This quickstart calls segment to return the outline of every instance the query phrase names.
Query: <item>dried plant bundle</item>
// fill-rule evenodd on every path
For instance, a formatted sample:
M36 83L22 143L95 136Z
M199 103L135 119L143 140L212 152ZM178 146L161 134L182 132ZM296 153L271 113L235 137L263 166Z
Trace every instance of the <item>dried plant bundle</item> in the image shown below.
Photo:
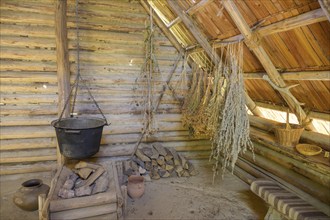
M223 72L228 79L229 77L225 100L221 114L220 123L214 138L212 152L209 158L215 161L213 169L214 171L214 179L218 172L218 167L221 163L222 175L227 167L229 167L233 170L238 157L239 153L243 152L244 153L248 148L253 151L253 145L249 136L249 122L246 107L244 93L244 86L242 66L243 58L243 54L242 43L236 45L229 45L227 49L227 54L226 59L229 59L227 71Z

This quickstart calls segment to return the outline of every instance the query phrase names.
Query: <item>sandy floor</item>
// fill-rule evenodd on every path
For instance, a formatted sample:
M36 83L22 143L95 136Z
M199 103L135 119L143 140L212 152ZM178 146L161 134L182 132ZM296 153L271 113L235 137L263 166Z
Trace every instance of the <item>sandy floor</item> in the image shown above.
M263 219L267 209L264 203L257 197L249 191L249 186L235 176L230 174L225 175L225 179L218 178L213 186L212 183L212 174L211 167L203 166L198 167L199 175L187 178L166 178L145 183L145 194L141 198L134 200L128 198L128 206L126 212L126 219L222 219L238 220L245 219ZM22 211L12 203L12 196L23 181L33 178L39 178L49 185L50 179L49 173L40 175L21 178L15 180L1 179L1 187L0 220L21 220L38 219L38 211L30 212Z
M230 220L253 219L263 219L266 213L267 208L263 202L249 190L249 186L235 176L228 173L223 180L219 177L213 186L212 181L212 174L211 167L203 166L199 168L199 175L187 178L168 178L146 183L145 188L145 193L140 199L133 200L129 197L126 218L129 219L203 219L226 219Z

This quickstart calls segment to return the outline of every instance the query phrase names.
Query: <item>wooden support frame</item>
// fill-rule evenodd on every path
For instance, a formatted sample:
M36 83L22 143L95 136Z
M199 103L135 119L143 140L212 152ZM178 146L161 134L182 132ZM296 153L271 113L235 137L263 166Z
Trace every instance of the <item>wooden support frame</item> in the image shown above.
M276 85L281 88L286 87L286 84L272 62L270 58L260 43L261 39L258 33L252 31L242 16L234 2L229 0L223 0L222 3L224 7L229 14L240 31L244 37L246 45L252 50L263 66L267 73L271 81ZM309 118L296 99L292 98L294 96L290 93L289 96L287 93L279 92L283 98L287 103L291 110L295 113L297 117L302 123L307 124L306 128L310 130L315 131L316 130L310 122Z
M201 9L205 7L209 4L213 2L215 0L201 0L201 1L189 8L185 13L186 13L191 16L192 15ZM167 25L167 28L170 28L175 25L183 21L182 20L179 16L178 16Z
M212 62L217 65L220 61L220 57L215 53L213 53L213 51L212 47L205 36L204 35L201 31L194 23L191 18L187 14L183 12L179 5L175 1L167 0L168 4L181 19L182 21L190 31L193 35L197 41L202 47L210 58L211 58ZM258 116L262 116L261 112L259 110L247 93L245 91L245 95L246 103L248 107L253 114Z
M67 18L66 14L67 10L67 0L56 0L55 5L55 26L56 48L57 69L58 89L58 108L59 116L62 111L64 107L66 101L69 96L70 90L70 67L68 53L67 25ZM57 160L59 165L64 164L64 157L60 154L58 146L57 149ZM68 105L62 117L69 117L70 107Z
M261 37L263 37L272 34L290 30L296 28L316 23L327 20L327 18L324 14L321 9L315 9L317 10L310 11L275 23L262 27L257 28L254 32L257 33ZM238 34L238 35L219 41L220 40L213 41L212 46L216 48L220 47L224 44L227 44L233 41L236 41L244 39L244 35L242 34ZM194 53L202 51L202 47L197 47L200 45L195 45L195 46L191 48L187 48L188 52L190 53Z
M159 28L161 29L164 34L173 45L178 51L179 53L184 54L184 50L181 45L174 36L168 29L166 26L155 12L153 17L154 21ZM150 15L150 6L147 0L140 0L140 3L148 14Z

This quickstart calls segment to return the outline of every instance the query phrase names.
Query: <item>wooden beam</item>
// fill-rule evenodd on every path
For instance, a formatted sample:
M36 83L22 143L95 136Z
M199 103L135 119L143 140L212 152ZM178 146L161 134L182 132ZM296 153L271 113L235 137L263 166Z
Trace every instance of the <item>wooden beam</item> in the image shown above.
M330 71L302 71L296 72L286 72L280 73L280 74L284 81L285 80L298 80L300 81L305 80L309 81L313 80L313 81L317 80L324 81L330 81ZM263 75L264 76L268 74L264 72L259 72L261 73L244 73L244 79L263 79Z
M257 31L261 36L265 36L280 32L288 31L289 30L303 26L309 25L315 23L316 23L327 20L327 18L324 14L323 10L321 9L318 9L311 11L298 15L294 17L288 18L284 20L262 27L256 29L256 33Z
M219 63L220 59L217 55L213 53L213 51L212 47L205 36L201 31L194 23L192 19L185 13L184 12L177 3L176 1L168 0L167 1L168 5L172 8L174 12L178 15L191 33L195 38L211 59L216 65Z
M325 0L318 0L319 3L323 12L326 16L329 22L330 22L330 5L329 1Z
M194 24L192 20L188 15L184 13L180 7L175 1L167 0L167 1L169 5L174 11L182 20L183 22L193 35L197 41L202 47L211 59L214 64L216 65L219 63L220 59L219 55L213 52L212 46L210 44L207 39L198 27ZM248 95L245 91L245 95L246 103L248 107L253 114L258 116L262 116L261 112L259 110L256 106L253 101Z
M248 108L253 114L262 117L260 116L264 116L263 115L259 108L256 104L247 93L246 91L244 94L245 96L246 104Z
M55 4L55 26L56 48L57 67L58 89L58 111L59 115L60 115L64 107L66 101L69 96L70 90L70 69L68 48L67 29L67 18L66 14L67 8L67 0L57 0ZM64 159L61 155L57 147L57 156L59 165L64 163ZM70 110L70 106L68 106L64 112L63 117L68 117Z
M267 73L271 81L279 87L286 87L286 84L272 62L270 58L264 49L260 44L261 39L259 35L253 32L252 31L246 22L233 1L227 0L223 0L222 3L226 10L229 14L246 40L245 41L246 45L252 50L263 66ZM292 92L286 93L280 92L281 95L287 103L290 108L296 115L300 122L308 124L310 121L310 120L298 102L291 93ZM316 130L312 124L309 124L307 128L314 131Z
M223 40L215 40L210 42L213 48L218 48L222 46L227 45L234 42L242 41L245 38L240 34ZM197 53L203 51L203 48L198 44L187 47L186 49L188 53L188 54Z
M325 15L319 10L321 9L315 9L317 10L310 11L291 18L286 19L263 27L261 27L255 30L259 35L261 37L266 36L272 34L281 32L307 25L323 21L327 19ZM237 35L226 39L220 40L216 40L212 42L212 46L216 48L220 47L224 44L226 44L230 43L234 41L238 41L244 39L244 37L241 33ZM202 51L202 47L197 47L200 45L195 45L195 46L191 48L186 48L188 49L189 53L193 53Z
M215 0L201 0L201 1L194 5L189 8L185 13L186 13L191 16L192 15L201 9L205 7L209 4L213 2ZM176 17L175 19L170 22L167 26L167 28L170 28L175 25L181 22L182 21L180 17Z
M172 44L178 51L179 53L184 54L184 49L183 49L181 44L179 43L175 37L169 30L163 22L156 13L153 13L153 19L156 24L161 30L168 39ZM145 10L149 15L150 17L150 6L147 0L140 0L140 4L142 5Z

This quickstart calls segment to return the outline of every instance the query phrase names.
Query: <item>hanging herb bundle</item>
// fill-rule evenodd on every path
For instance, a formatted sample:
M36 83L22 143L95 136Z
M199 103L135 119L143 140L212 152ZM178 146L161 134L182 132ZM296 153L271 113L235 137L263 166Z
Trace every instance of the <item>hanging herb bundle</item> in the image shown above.
M211 91L210 87L211 87L209 78L206 72L201 69L197 69L197 71L194 71L193 74L192 85L186 98L183 107L183 114L182 112L183 117L182 122L184 126L188 127L192 135L203 135L206 130L206 124L204 120L205 118L204 114L205 106L207 106Z
M135 92L135 98L136 106L142 108L143 122L145 131L147 136L152 134L156 132L157 128L156 121L154 120L155 110L156 105L154 96L157 92L156 85L156 78L160 76L160 71L157 60L154 54L154 37L153 20L152 11L151 9L150 23L146 30L146 37L144 42L145 56L145 60L142 66L140 74L135 81L135 86L133 89Z
M218 127L221 112L223 104L225 88L225 80L223 72L223 67L224 63L222 61L224 52L224 48L221 48L221 54L220 61L217 68L215 69L214 74L214 80L212 92L213 92L205 111L206 116L208 117L207 124L207 132L209 136L213 139L214 134Z
M249 148L253 151L253 145L249 136L249 121L245 105L244 88L242 65L243 65L243 53L242 42L237 45L229 45L227 49L227 54L226 59L228 59L228 64L224 71L225 78L229 78L223 108L219 117L219 125L214 137L212 152L209 158L215 161L213 169L214 173L214 178L218 173L218 168L220 163L223 175L225 170L228 166L233 170L238 157L239 153L244 152Z
M193 69L192 74L192 81L190 89L185 99L183 107L183 122L184 126L188 127L193 135L206 135L210 137L213 143L211 151L210 160L214 160L214 179L221 167L222 175L227 167L231 167L232 171L240 153L250 149L253 151L253 146L249 136L249 121L245 105L244 88L242 65L243 65L243 46L240 42L239 44L231 44L226 47L221 47L221 52L220 61L217 68L214 70L213 77L211 77L201 70Z
M194 135L198 136L207 135L208 135L207 130L207 128L208 116L206 112L206 108L208 105L211 97L212 79L212 78L205 74L205 76L203 80L205 85L204 86L204 91L205 91L202 99L198 107L197 111L194 115L193 122L192 126L194 131Z

